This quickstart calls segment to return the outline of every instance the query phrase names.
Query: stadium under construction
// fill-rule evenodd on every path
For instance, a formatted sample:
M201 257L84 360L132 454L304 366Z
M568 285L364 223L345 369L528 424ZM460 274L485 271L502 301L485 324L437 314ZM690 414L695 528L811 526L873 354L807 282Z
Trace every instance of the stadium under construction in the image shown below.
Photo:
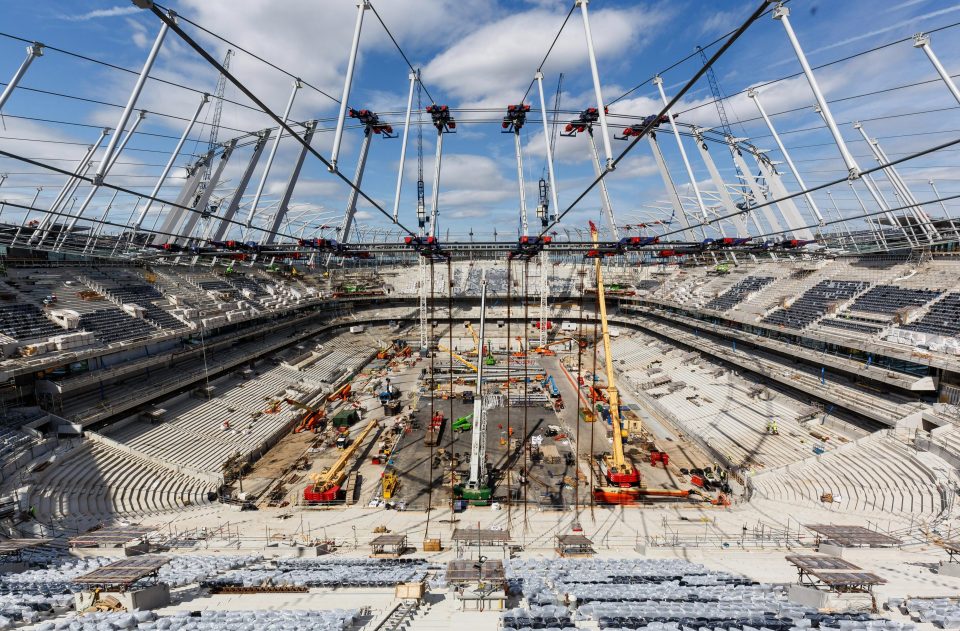
M960 92L948 68L960 55L934 13L879 22L868 43L843 39L845 56L807 43L820 12L847 26L845 10L794 0L718 14L726 34L700 46L690 34L684 59L656 58L660 71L619 96L607 43L635 6L584 0L534 8L499 2L538 44L530 67L503 62L526 86L524 97L494 108L444 84L444 60L488 30L479 26L420 67L411 58L430 57L396 7L370 0L331 9L344 46L329 44L336 71L321 82L308 60L268 54L188 1L173 7L138 0L66 19L74 25L115 18L136 36L136 67L60 30L0 32L3 131L0 165L0 629L630 629L909 630L960 628L960 223L949 163ZM854 76L871 55L891 55L913 73L910 83L859 93ZM738 75L724 61L777 40L781 60ZM87 79L66 82L57 63L112 73L116 86L95 100ZM489 149L510 175L489 174L456 143ZM884 110L887 94L917 90L910 112ZM96 141L52 140L63 125ZM258 18L252 4L232 9L244 24ZM379 83L396 62L401 78L385 90ZM867 135L897 117L897 134Z

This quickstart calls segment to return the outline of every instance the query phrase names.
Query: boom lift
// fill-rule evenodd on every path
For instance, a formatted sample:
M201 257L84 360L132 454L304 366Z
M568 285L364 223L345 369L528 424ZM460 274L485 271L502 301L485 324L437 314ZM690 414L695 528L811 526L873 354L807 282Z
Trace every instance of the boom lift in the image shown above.
M597 460L606 485L596 486L593 493L598 501L618 504L631 502L639 493L641 489L640 475L635 466L625 457L619 411L619 397L614 377L609 330L605 300L601 259L596 257L595 268L604 352L610 419L612 435L612 454L605 455ZM592 239L595 245L600 242L596 224L589 222Z
M478 367L476 365L460 355L449 350L449 348L438 344L438 350L446 352L450 352L451 356L463 364L471 370L471 371L476 372Z
M327 413L323 407L313 407L290 398L285 398L284 401L293 407L304 410L305 413L297 427L294 429L294 433L299 433L305 431L312 431L316 432L323 428Z
M329 503L338 499L343 481L346 476L347 464L368 436L378 425L378 420L371 420L366 427L351 443L342 453L335 463L325 472L321 474L317 474L312 477L312 484L304 489L304 499L307 504Z
M464 499L471 501L475 505L485 505L489 502L492 492L488 479L489 475L485 465L486 449L487 416L484 399L483 380L483 367L486 362L479 362L477 369L477 385L474 403L470 466L470 473L466 485L455 487L455 493ZM485 276L481 280L481 296L480 339L484 337L485 321L485 307L486 281Z
M480 339L477 333L470 322L468 320L465 324L472 337L475 345L475 349L474 353L478 355L480 354L480 347L481 349Z

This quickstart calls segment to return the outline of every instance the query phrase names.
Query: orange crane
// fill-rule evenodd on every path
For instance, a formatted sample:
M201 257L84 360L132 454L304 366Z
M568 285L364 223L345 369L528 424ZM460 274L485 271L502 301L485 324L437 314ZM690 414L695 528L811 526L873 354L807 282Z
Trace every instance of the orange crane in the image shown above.
M378 425L378 420L371 420L366 427L341 454L337 460L328 470L321 474L315 474L311 479L313 483L305 488L303 496L306 503L311 504L332 502L338 499L343 481L346 476L348 463L363 443L366 438Z
M312 431L317 432L326 418L327 414L326 410L321 406L316 408L289 398L285 398L284 402L294 407L304 410L305 412L298 425L293 431L297 433L305 431Z
M609 403L610 421L612 437L612 453L604 455L597 461L605 483L594 488L594 495L598 501L619 504L632 502L641 492L641 483L638 469L625 457L619 410L619 394L615 383L609 330L605 300L601 259L598 255L595 259L595 269L604 353L607 382L606 392ZM599 246L599 237L596 224L589 222L593 243Z
M330 394L329 400L332 401L342 400L346 401L349 397L351 393L352 387L350 383L347 383L331 395Z

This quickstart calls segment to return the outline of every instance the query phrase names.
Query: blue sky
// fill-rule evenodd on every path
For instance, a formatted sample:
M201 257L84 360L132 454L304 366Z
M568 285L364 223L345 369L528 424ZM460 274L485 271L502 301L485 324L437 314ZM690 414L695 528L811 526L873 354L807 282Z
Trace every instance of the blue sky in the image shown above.
M512 137L498 132L502 108L521 99L570 6L568 2L468 0L374 0L374 5L415 66L422 69L423 82L436 101L458 109L458 133L445 139L440 202L440 234L512 237L517 235L519 195ZM924 54L906 42L817 71L828 99L835 100L834 113L862 168L876 164L850 123L859 119L893 159L960 135L957 104L940 81L864 98L847 97L937 78ZM343 0L234 1L169 0L169 7L339 98L356 11L354 2ZM757 3L729 1L648 2L592 0L589 8L606 103L738 25ZM9 1L4 3L2 32L138 70L160 26L155 17L124 2ZM902 2L793 0L791 20L814 67L926 30L960 21L960 4L942 0L907 0ZM6 150L71 169L102 126L116 126L119 108L18 89L5 107L0 142ZM196 93L151 81L137 105L151 111L107 180L148 194L185 122L161 114L188 118L200 100ZM845 169L812 107L813 98L802 76L763 87L761 97L768 112L803 109L772 117L805 180L812 185L841 177ZM408 69L374 15L367 11L350 105L377 110L400 130L406 98ZM800 71L781 25L768 16L760 19L715 67L721 89L728 94ZM117 104L125 103L136 76L48 50L30 69L20 86ZM641 142L607 180L619 225L668 218L665 190L648 145ZM595 105L579 11L574 13L544 68L546 97L552 105L560 72L564 73L560 108L576 110ZM309 155L292 204L287 235L340 221L349 190ZM171 33L166 40L153 75L212 93L218 75ZM557 139L557 169L560 206L565 208L591 180L590 152L584 138ZM10 174L0 191L0 199L29 202L42 185L38 206L48 207L64 179L30 166L2 160L0 172ZM401 140L374 139L363 188L386 209L392 210ZM920 200L930 197L928 179L934 178L942 195L960 192L955 151L943 151L900 169ZM238 51L230 67L273 110L281 113L289 95L291 79ZM537 182L544 172L543 136L535 90L529 95L534 109L522 134L529 215L533 223ZM726 103L735 131L765 149L776 150L752 102L741 94ZM679 103L680 121L708 126L717 124L707 82L703 79ZM259 207L268 213L280 194L298 149L294 140L283 140ZM226 102L219 140L271 126L266 115ZM617 123L655 113L660 97L649 83L610 107ZM310 88L299 90L291 118L296 121L336 117L337 104ZM400 217L405 226L415 228L416 133L411 133ZM684 195L693 192L673 138L665 130L657 136L673 179ZM960 39L952 28L933 35L933 47L949 71L960 72ZM0 36L0 80L7 81L24 57L24 43ZM600 217L600 197L593 191L563 223L572 230ZM236 152L214 197L230 196L249 154L249 148ZM666 93L671 96L698 69L698 56L663 74ZM339 166L351 177L362 135L358 129L346 130ZM209 127L198 124L177 164L184 165L205 148ZM684 139L696 178L704 190L715 189L691 139ZM844 217L860 212L848 186L831 189ZM430 126L424 128L426 187L430 195L435 134ZM133 211L134 197L119 195L109 216L123 224ZM366 231L385 223L370 206L361 203L357 220ZM221 59L229 46L185 25L213 55ZM717 148L711 150L725 179L735 182L732 161ZM183 181L183 169L176 169L160 196L172 200ZM332 132L316 134L313 145L324 156L331 154ZM113 194L102 190L88 214L98 217ZM245 97L228 84L226 98L246 104ZM261 173L258 169L244 202L249 203ZM832 209L830 198L819 192L816 203ZM788 175L784 184L796 191L796 182ZM615 153L626 144L613 140ZM200 121L212 118L209 106Z

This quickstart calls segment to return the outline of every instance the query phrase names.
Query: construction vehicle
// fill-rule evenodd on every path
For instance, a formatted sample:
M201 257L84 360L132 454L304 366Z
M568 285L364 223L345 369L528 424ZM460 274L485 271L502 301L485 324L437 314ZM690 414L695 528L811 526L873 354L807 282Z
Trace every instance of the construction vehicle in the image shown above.
M479 337L477 333L470 322L466 320L465 326L470 333L475 345L475 349L467 354L474 354L479 355L481 346Z
M443 412L437 411L433 416L425 434L424 443L426 446L436 445L445 419Z
M605 302L604 285L601 258L595 258L595 268L597 291L597 299L600 309L601 330L604 348L604 359L607 381L607 391L612 439L612 453L603 455L597 462L604 482L594 488L594 496L600 502L617 504L630 503L640 494L641 482L638 470L625 456L620 418L618 390L615 383L609 327ZM599 246L599 235L595 223L589 223L593 243Z
M492 353L492 344L488 339L487 344L487 354L484 362L487 366L491 366L496 365L496 360ZM481 322L481 331L483 330L483 326Z
M494 365L495 361L491 353L488 358L478 364L477 373L477 386L473 414L469 476L466 484L454 486L454 495L475 505L488 505L492 494L492 489L489 483L489 473L486 469L486 450L487 428L484 395L483 369L484 365ZM485 327L486 276L484 273L480 281L481 309L479 339L483 339ZM488 353L492 347L488 339Z
M456 432L470 431L473 426L472 420L473 416L473 413L458 418L452 425L452 430Z
M383 474L382 481L382 496L384 500L392 499L399 487L399 478L397 474L393 472Z
M388 415L395 414L399 412L401 405L399 400L401 395L400 391L396 387L392 385L389 378L385 382L385 389L379 393L379 399L384 408L384 413Z
M579 412L580 413L580 417L583 422L592 423L596 421L596 417L594 413L590 410L585 408L581 408Z
M378 427L378 420L371 420L364 429L349 445L344 447L344 451L329 469L321 474L317 474L312 477L312 484L304 489L303 499L308 504L329 503L338 500L342 484L347 474L347 464L373 430Z
M458 361L463 364L473 372L476 372L477 368L476 365L460 355L454 352L447 347L442 345L438 345L437 349L442 352L448 352L452 357Z
M352 388L351 384L347 383L332 394L330 395L329 399L330 401L347 400L351 394Z
M295 400L287 398L283 400L291 406L305 411L304 415L295 429L293 433L300 433L304 431L313 431L315 433L324 429L326 416L327 414L325 409L321 407L315 408Z
M553 397L557 397L560 393L558 388L555 382L553 375L549 375L546 381L546 385L549 389L550 395Z

